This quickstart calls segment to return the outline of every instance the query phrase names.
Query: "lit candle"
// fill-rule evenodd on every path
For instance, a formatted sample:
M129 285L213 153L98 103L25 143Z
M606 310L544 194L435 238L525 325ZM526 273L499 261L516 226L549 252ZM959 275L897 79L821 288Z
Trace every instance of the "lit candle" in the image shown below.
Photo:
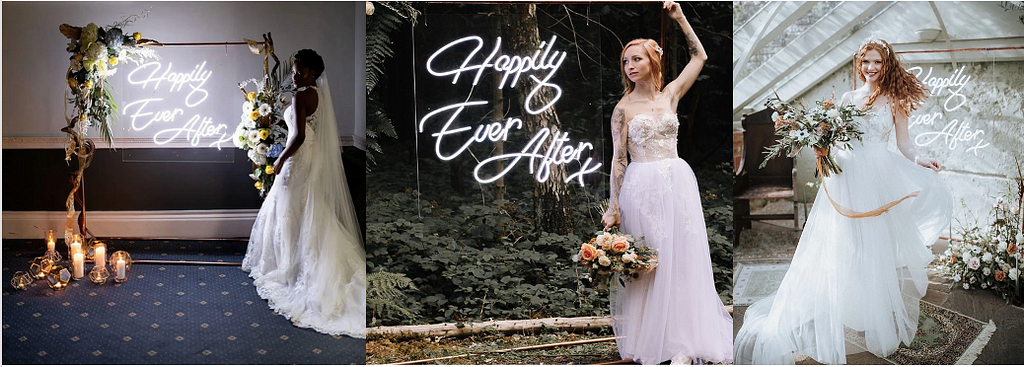
M73 258L74 275L76 279L84 277L84 254L80 252L76 252L72 254Z
M77 242L73 242L70 247L71 249L71 253L73 254L80 253L81 251L81 244Z
M55 242L51 240L47 242L47 251L50 252L54 252L55 250Z
M105 246L97 246L95 249L95 254L94 258L95 262L95 265L101 267L105 267L106 258L105 255L106 250Z
M118 259L116 263L116 278L120 280L121 279L125 279L126 274L126 263L124 259Z

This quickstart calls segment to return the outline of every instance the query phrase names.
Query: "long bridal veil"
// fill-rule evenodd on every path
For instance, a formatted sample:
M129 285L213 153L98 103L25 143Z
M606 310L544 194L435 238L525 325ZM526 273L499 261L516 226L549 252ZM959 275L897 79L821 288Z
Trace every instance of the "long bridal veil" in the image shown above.
M366 288L365 259L361 230L356 215L343 168L336 119L325 72L317 81L320 111L315 134L314 150L311 155L311 179L298 243L305 249L300 252L305 258L299 261L309 266L304 266L287 302L300 302L290 306L293 311L287 314L297 326L311 328L329 334L365 338L365 292Z

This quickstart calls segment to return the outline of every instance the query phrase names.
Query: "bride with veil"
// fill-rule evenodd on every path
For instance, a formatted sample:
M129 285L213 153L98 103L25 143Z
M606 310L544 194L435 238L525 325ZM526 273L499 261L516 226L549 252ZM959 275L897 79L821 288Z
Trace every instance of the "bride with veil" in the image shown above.
M267 300L272 309L291 320L294 325L328 334L365 338L365 258L360 229L342 166L335 116L322 58L313 50L305 49L295 53L292 78L296 88L292 103L284 114L289 130L287 144L273 168L278 175L261 208L254 223L242 269L249 272L260 296Z

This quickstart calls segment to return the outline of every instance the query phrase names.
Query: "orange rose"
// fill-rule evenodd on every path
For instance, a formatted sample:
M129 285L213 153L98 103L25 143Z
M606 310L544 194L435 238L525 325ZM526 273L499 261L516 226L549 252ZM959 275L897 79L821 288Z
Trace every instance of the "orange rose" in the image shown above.
M957 260L957 257L955 255L951 255L949 260L950 264L955 264Z
M1006 278L1006 273L1001 270L997 270L995 274L995 279L1000 282L1004 281Z
M1018 251L1017 244L1011 243L1007 246L1007 253L1011 255L1015 255L1017 252Z
M580 255L583 260L588 261L593 261L597 256L597 249L588 243L583 245L580 251Z
M622 253L626 251L629 247L629 243L626 237L620 237L615 238L611 246L612 252L617 253Z

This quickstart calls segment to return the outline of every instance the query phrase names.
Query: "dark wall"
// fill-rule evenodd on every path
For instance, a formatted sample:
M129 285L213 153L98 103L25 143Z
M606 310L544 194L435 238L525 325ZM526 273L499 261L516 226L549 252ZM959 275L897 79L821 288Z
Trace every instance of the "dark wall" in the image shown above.
M218 150L206 148L148 148L142 149L97 150L91 166L85 172L86 209L103 211L255 209L263 203L249 176L252 167L244 151L237 149ZM3 211L60 211L65 209L65 201L71 189L70 174L76 162L64 162L64 151L60 149L3 149ZM361 216L365 213L365 152L356 148L344 147L343 158L347 178L357 210Z

